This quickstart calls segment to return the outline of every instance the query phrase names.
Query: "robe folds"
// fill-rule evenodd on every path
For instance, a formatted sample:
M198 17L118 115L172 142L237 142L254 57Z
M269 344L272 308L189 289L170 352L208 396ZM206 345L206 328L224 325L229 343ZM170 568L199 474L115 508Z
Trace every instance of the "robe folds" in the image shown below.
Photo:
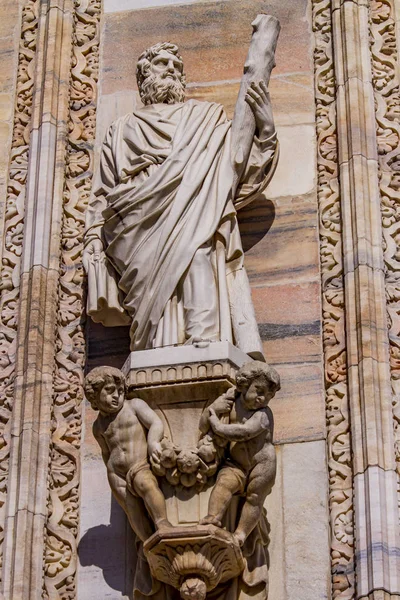
M191 100L172 105L158 104L147 106L116 121L109 129L103 145L93 200L88 209L85 245L97 237L104 242L105 254L90 263L89 272L88 314L105 325L131 324L131 349L136 350L186 342L183 317L182 282L199 248L208 248L219 300L218 313L215 318L215 339L227 339L248 353L260 353L261 349L246 275L243 266L243 254L236 214L235 203L241 205L260 193L273 174L276 154L276 135L264 140L255 139L245 173L237 189L231 189L234 176L231 158L231 123L227 118L221 105ZM242 307L236 304L240 295Z

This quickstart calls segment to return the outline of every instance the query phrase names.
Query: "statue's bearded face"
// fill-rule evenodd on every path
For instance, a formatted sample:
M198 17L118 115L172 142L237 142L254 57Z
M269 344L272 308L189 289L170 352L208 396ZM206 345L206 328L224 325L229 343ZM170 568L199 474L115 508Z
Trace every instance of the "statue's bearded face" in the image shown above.
M141 98L144 104L164 103L171 104L183 102L185 97L184 88L183 62L179 57L165 50L161 50L149 63L146 70L146 76L140 86L140 92Z

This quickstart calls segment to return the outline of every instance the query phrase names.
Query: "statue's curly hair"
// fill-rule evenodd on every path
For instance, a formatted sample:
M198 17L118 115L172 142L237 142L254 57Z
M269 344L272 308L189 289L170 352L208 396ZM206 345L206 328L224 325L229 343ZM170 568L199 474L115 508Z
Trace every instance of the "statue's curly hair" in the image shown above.
M125 376L119 369L109 366L95 367L85 378L84 387L85 395L94 409L97 409L96 400L97 396L106 382L113 380L118 385L123 385L125 390Z
M160 42L146 49L139 57L137 62L136 73L137 82L140 95L141 95L142 84L149 75L149 67L152 60L163 50L165 50L174 55L183 62L179 53L179 49L177 45L170 42ZM184 73L182 73L181 82L183 88L186 88L186 78Z
M276 370L265 362L257 361L252 361L243 365L236 374L236 382L239 389L247 389L255 379L261 379L265 381L270 389L275 394L280 388L280 376Z

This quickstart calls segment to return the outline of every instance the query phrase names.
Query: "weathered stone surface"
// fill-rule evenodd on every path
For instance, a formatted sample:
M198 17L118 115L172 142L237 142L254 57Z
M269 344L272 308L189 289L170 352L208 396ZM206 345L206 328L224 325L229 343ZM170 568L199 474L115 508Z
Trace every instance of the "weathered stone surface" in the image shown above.
M289 444L276 447L277 457L277 475L275 485L265 504L268 520L271 526L271 538L269 546L270 566L270 597L274 600L309 600L310 592L319 600L324 600L330 597L330 586L329 577L330 563L329 534L327 517L328 511L328 485L325 458L325 441ZM312 569L313 577L311 582L307 570Z
M307 123L314 123L315 116L313 108L313 85L311 73L306 72L276 74L274 69L271 78L269 88L273 106L275 123L279 127L283 125L299 125ZM228 117L232 118L240 84L239 76L236 81L224 81L189 83L187 89L187 97L202 100L218 102L224 105Z
M286 596L288 600L307 600L311 597L316 600L324 600L330 596L330 584L329 579L330 561L328 515L328 491L325 452L325 441L285 445L282 451L282 487L284 531L285 577ZM308 576L312 572L312 579Z
M119 12L127 10L134 10L158 7L171 5L182 4L177 0L104 0L104 13ZM187 0L187 3L198 2L198 0Z
M398 508L396 500L396 490L398 483L398 477L394 470L385 471L377 466L370 466L364 473L355 475L354 481L355 491L355 509L358 521L358 533L359 545L357 549L357 568L360 575L358 582L358 592L361 597L371 597L375 590L387 590L391 597L400 595L400 538L398 528ZM371 563L375 565L371 571Z
M313 123L309 125L294 125L277 127L277 131L280 147L280 158L274 178L268 186L265 195L269 198L274 199L280 197L297 195L298 196L307 194L314 191L315 185L315 128Z
M135 88L135 59L144 48L163 39L174 40L182 49L188 81L195 82L220 82L240 79L251 33L250 24L263 7L268 14L274 14L282 23L282 34L276 58L277 66L273 75L288 73L300 73L311 70L307 16L307 5L305 0L290 4L276 0L265 5L259 0L232 0L228 2L211 2L159 7L155 10L145 10L107 14L105 20L103 62L103 93L113 93L118 90Z

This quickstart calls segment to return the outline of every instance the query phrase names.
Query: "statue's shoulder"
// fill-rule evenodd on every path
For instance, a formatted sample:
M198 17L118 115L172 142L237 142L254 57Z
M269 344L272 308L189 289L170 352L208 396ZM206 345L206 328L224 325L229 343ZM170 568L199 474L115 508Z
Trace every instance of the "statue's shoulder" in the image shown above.
M198 106L203 108L208 107L216 107L220 108L224 110L224 108L222 104L215 102L206 101L206 100L189 99L183 104L189 106L189 105L194 106Z
M198 113L203 114L216 111L220 114L220 118L222 122L228 121L227 114L226 116L225 108L222 104L215 102L211 102L203 100L191 99L185 102L184 104L188 109Z
M119 129L127 124L131 121L135 121L136 119L135 114L133 111L132 113L128 113L114 120L111 124L109 128L109 131L114 131Z
M125 128L127 124L132 118L132 112L122 116L112 121L107 130L104 138L103 143L107 145L112 146L112 141L115 136Z

